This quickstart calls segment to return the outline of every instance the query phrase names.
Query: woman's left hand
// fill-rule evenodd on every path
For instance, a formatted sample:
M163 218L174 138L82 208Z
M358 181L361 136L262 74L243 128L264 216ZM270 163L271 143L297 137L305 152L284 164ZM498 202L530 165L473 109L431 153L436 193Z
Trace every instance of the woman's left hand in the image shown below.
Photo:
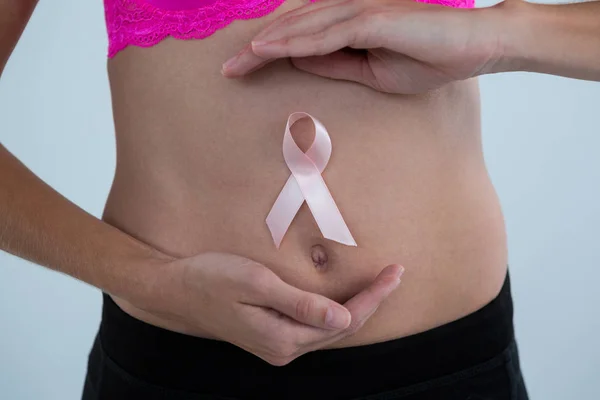
M242 76L260 68L275 59L289 57L296 68L321 76L358 82L383 92L410 94L422 92L440 87L452 81L466 79L491 71L494 65L500 58L502 50L495 8L466 10L402 0L322 0L301 7L281 15L262 31L235 57L224 64L223 74L228 77Z

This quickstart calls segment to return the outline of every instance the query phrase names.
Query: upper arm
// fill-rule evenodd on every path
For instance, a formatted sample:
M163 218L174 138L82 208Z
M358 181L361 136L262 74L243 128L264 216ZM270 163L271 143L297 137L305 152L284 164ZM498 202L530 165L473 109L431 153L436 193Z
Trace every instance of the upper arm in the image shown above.
M0 0L0 75L5 65L28 21L37 3L37 0Z

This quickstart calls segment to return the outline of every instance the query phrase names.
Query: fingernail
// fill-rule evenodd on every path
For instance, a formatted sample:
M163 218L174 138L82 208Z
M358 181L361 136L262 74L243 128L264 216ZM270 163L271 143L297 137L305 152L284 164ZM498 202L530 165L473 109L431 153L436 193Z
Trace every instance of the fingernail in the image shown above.
M399 265L398 279L400 279L404 273L405 272L405 268L403 266Z
M401 278L405 270L403 266L399 265L399 268L398 273L396 278L397 280L395 284L394 285L392 290L397 288L401 282Z
M344 313L340 311L336 312L333 308L329 307L326 314L325 318L325 322L328 327L336 329L345 329L348 325L348 320Z
M226 61L222 66L221 72L225 72L233 67L234 67L237 62L237 56Z
M252 47L257 47L266 45L269 42L265 41L252 41L251 44Z

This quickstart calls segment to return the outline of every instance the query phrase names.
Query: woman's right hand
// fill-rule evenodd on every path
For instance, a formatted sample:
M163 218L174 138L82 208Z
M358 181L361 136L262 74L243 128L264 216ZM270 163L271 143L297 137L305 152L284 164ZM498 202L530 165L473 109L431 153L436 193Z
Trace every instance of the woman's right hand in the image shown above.
M157 287L162 292L146 310L176 323L185 334L205 336L209 333L212 337L229 342L252 353L273 365L284 365L303 354L320 348L356 332L375 311L379 305L399 284L403 268L397 264L385 267L371 285L346 302L343 306L321 295L303 291L286 283L265 266L246 258L230 254L218 253L205 253L197 256L168 262L165 268L159 268L162 274L168 274L168 279L159 279L166 284Z

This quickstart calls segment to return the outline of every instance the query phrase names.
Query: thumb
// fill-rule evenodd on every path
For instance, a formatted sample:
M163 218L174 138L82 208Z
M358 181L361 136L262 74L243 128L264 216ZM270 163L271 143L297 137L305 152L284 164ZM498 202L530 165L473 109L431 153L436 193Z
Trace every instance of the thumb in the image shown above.
M374 88L378 86L376 78L371 69L366 53L352 50L341 50L326 55L292 58L291 61L296 68L317 75L329 78L352 81Z
M351 316L349 311L340 304L321 295L304 291L288 284L279 278L277 278L277 282L270 287L270 294L266 306L272 308L297 321L315 327L335 330L347 328L351 321Z

